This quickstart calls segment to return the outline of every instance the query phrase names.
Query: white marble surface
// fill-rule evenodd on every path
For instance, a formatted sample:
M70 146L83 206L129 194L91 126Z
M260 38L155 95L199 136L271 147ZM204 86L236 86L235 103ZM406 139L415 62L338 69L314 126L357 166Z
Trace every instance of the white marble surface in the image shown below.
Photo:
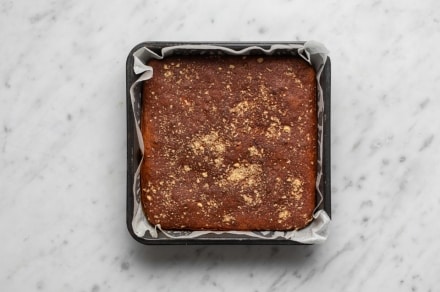
M4 1L0 3L0 173L0 285L2 291L199 291L295 291L299 288L308 291L438 291L440 268L439 187L440 73L437 53L440 45L440 1L308 1L189 1ZM318 39L330 49L333 66L332 113L332 161L333 219L329 240L322 245L278 247L262 246L194 246L148 247L140 245L129 236L125 224L125 133L125 58L131 48L139 42L150 40L284 41Z

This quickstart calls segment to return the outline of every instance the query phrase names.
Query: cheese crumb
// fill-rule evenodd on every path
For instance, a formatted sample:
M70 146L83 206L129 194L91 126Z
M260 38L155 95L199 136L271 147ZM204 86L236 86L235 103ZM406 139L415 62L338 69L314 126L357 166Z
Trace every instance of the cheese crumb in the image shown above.
M251 146L253 147L249 147L248 149L250 156L257 156L262 157L262 155L255 146Z
M230 215L225 215L224 214L222 222L223 221L224 223L228 223L235 220L235 217L234 217Z
M281 211L278 215L278 218L282 220L286 220L291 214L289 211L285 210Z

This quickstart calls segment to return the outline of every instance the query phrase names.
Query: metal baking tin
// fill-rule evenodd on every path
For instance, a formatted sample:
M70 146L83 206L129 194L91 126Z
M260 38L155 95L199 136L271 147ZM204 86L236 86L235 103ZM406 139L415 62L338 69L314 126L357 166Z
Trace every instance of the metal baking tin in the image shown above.
M147 239L139 237L135 234L132 227L134 199L133 192L134 175L141 159L141 153L136 135L135 122L130 96L130 87L139 76L134 73L133 68L134 60L133 53L141 47L146 47L153 51L158 52L165 47L180 45L200 44L221 46L236 50L240 50L250 46L258 46L264 48L269 48L274 44L303 44L306 42L242 42L238 43L200 42L145 42L137 45L129 53L126 64L126 99L127 121L127 207L126 221L129 232L135 240L143 244L152 245L178 245L201 244L222 244L245 245L302 245L292 240L280 239L240 238L231 237L225 238L214 237L216 238L203 237L184 239L169 238ZM331 143L330 133L331 111L331 63L329 58L327 58L323 71L320 77L321 86L323 90L324 108L323 131L323 149L322 166L323 172L322 181L320 187L323 197L323 208L331 218L331 153L330 149Z

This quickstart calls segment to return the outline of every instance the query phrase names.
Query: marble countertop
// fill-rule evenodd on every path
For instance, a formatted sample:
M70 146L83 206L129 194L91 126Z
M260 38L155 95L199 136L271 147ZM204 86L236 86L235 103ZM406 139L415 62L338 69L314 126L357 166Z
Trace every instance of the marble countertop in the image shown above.
M0 2L0 53L3 57L0 68L0 197L0 285L4 291L207 291L319 291L436 291L440 272L440 230L438 226L440 159L439 148L440 72L436 55L440 44L440 1L345 1L316 1L312 4L304 1L234 1L233 5L222 1L27 1L5 1ZM332 61L332 221L329 238L324 244L309 246L142 246L130 237L125 224L126 183L125 60L130 49L140 42L155 40L191 41L288 41L317 39L328 47Z

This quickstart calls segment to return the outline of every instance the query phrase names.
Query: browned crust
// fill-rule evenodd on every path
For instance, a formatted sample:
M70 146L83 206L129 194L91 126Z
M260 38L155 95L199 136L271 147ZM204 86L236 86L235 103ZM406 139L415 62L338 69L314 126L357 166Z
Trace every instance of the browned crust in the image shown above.
M314 69L302 59L289 56L251 56L245 57L212 55L208 56L194 56L168 57L163 60L151 60L148 64L154 68L154 77L145 83L143 92L142 115L141 125L145 147L145 154L141 172L142 205L148 220L153 225L160 224L163 229L176 230L290 230L303 228L311 221L315 203L315 191L317 148L316 82Z

